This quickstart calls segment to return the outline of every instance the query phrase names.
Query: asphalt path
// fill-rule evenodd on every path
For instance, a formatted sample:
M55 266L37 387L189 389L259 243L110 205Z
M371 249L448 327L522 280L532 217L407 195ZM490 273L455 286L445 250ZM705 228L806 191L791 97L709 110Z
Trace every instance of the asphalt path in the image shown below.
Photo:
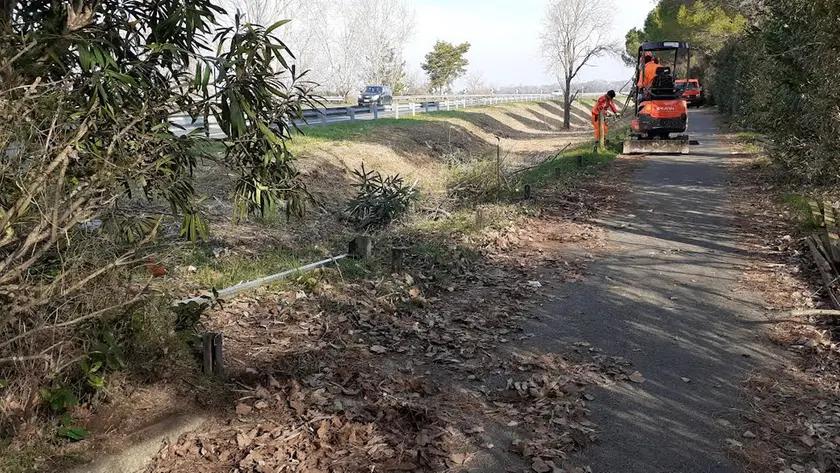
M528 343L534 350L562 350L571 343L586 341L606 355L626 358L646 379L640 384L622 382L598 389L590 406L594 423L598 424L599 442L581 452L575 462L591 466L594 473L664 473L737 472L741 470L727 450L727 438L740 439L739 414L744 406L743 383L751 370L777 360L773 350L761 339L762 305L759 297L739 288L741 274L749 262L739 242L727 190L727 161L732 152L718 139L715 113L700 109L690 114L690 132L700 143L689 156L649 156L633 178L632 210L599 222L609 229L608 243L615 249L589 265L590 275L583 282L561 286L554 303L547 305L541 321L526 331L539 334Z

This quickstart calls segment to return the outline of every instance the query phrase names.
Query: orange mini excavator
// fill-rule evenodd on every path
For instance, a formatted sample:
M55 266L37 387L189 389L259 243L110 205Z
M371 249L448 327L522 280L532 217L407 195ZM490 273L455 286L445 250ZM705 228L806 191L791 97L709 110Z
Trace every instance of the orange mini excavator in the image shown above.
M644 84L631 95L635 102L635 115L632 122L630 138L624 143L624 154L690 154L690 141L686 131L688 127L688 107L680 89L676 86L677 76L683 74L687 78L689 73L691 58L689 44L682 42L645 42L640 47L638 52L635 84ZM638 77L646 70L644 62L646 58L659 62L654 77Z

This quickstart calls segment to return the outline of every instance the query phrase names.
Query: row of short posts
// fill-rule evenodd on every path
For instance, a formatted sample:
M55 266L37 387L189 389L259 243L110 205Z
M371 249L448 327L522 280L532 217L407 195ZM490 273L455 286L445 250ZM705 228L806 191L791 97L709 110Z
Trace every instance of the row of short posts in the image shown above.
M350 257L359 260L365 260L371 258L373 251L373 242L371 236L357 236L349 243L348 253ZM392 273L400 273L403 271L405 258L408 248L396 246L391 248L390 261L390 268Z

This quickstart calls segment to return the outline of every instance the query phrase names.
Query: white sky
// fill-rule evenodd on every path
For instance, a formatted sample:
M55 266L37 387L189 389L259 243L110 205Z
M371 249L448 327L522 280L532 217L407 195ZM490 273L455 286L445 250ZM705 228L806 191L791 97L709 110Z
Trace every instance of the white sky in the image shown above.
M418 71L426 53L430 51L437 39L455 43L470 42L472 46L467 57L470 63L467 72L480 71L487 85L505 86L510 85L539 85L556 83L555 79L545 71L545 67L539 55L540 45L539 37L542 26L542 19L547 0L409 0L416 12L414 34L405 51L409 70ZM655 0L613 0L614 10L610 35L623 46L625 33L632 27L641 27L648 13L655 6ZM633 71L623 66L620 58L598 58L591 67L585 67L578 76L579 82L598 79L613 80L629 79Z

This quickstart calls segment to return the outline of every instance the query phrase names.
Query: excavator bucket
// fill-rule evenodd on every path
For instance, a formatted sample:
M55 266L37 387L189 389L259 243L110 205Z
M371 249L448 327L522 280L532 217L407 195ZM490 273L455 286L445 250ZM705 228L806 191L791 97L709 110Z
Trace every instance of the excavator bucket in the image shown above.
M623 154L627 155L638 154L680 155L686 155L690 154L690 142L688 136L682 136L669 139L649 140L631 139L624 141Z

